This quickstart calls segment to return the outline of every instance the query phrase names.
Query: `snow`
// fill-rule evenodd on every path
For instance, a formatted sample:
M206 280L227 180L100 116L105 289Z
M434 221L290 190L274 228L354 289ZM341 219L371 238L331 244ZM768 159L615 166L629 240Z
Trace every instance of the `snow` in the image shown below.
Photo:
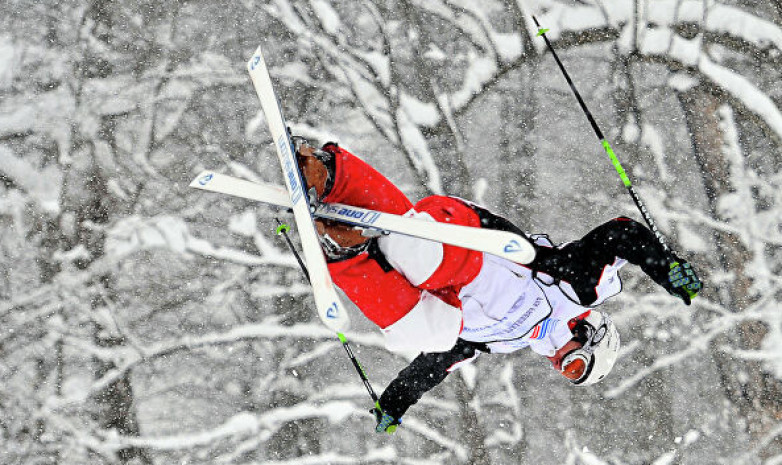
M211 444L229 438L257 435L261 440L266 440L284 425L292 421L316 417L324 417L333 423L339 423L356 411L355 406L350 402L336 401L316 405L303 403L291 408L278 408L270 413L258 415L247 412L241 412L234 415L220 425L212 429L168 436L150 437L122 437L107 432L103 446L108 449L117 450L128 446L146 448L157 450L175 450L190 449Z
M395 448L389 445L389 446L379 448L368 452L364 459L369 463L384 461L388 461L393 460L398 457L397 452Z
M521 35L517 33L505 33L491 32L491 39L501 59L506 62L511 62L519 58L523 53L523 47Z
M612 2L610 8L603 9L592 6L569 6L559 3L552 4L542 0L535 0L524 4L530 3L535 5L532 11L542 11L546 13L536 15L542 27L550 30L545 34L552 42L560 38L563 33L574 31L578 32L589 29L603 28L608 24L615 25L621 22L627 23L627 19L631 17L633 7L627 2ZM546 48L545 43L541 40L533 40L540 52ZM537 32L537 27L532 23L531 31ZM608 17L606 22L606 14Z
M671 56L686 66L697 67L703 55L703 47L701 35L689 41L679 36L669 29L658 28L660 29L647 30L642 40L638 45L640 52L646 55Z
M704 56L701 56L698 66L701 71L716 83L725 89L748 109L759 116L777 136L778 140L782 141L782 113L770 97L759 89L746 78L726 68L714 63Z
M581 450L576 449L572 450L572 451L577 459L579 464L586 465L609 465L609 463L602 460L585 446L580 449Z
M466 70L461 89L455 92L451 97L451 101L454 108L459 108L466 104L482 87L492 77L496 71L496 63L488 58L475 56L472 52L469 57L469 64Z
M682 72L672 73L667 82L667 83L671 88L676 90L680 92L686 92L698 85L699 81L689 74Z
M410 121L417 126L434 126L439 120L439 115L437 107L434 103L426 103L404 92L400 92L400 106Z
M675 450L671 451L665 453L653 461L651 465L670 465L674 463L677 455Z
M448 57L436 44L432 43L429 46L427 50L423 56L430 60L437 61L445 61Z
M665 144L662 136L658 130L652 125L648 123L644 123L642 129L640 142L649 149L653 156L660 180L664 182L670 182L671 177L667 169Z
M96 36L104 29L79 2L59 2L54 23L32 2L30 12L10 11L0 36L0 272L0 381L6 461L24 463L49 459L53 450L61 463L120 462L119 450L138 445L153 463L292 465L386 463L429 465L470 462L476 440L494 463L540 462L573 465L707 463L780 463L778 441L782 428L762 407L753 411L762 426L733 406L724 387L756 382L749 371L725 372L713 357L725 357L732 366L756 360L770 376L782 377L782 314L779 310L782 182L774 138L780 139L779 85L767 56L730 50L742 42L779 58L780 28L750 8L690 0L521 1L525 16L516 19L501 1L413 0L406 12L348 1L251 0L196 8L188 4L177 11L118 8L108 42ZM528 171L536 197L521 207L532 216L512 221L567 241L612 216L640 216L619 185L598 185L602 170L584 168L593 138L548 54L524 58L523 39L542 52L544 40L520 35L534 12L554 40L595 27L620 33L617 50L608 35L587 46L560 43L592 111L610 135L639 145L643 161L625 167L639 175L637 189L662 231L678 241L671 245L706 275L706 291L688 308L659 289L634 266L624 269L624 293L606 304L626 339L614 374L599 387L577 390L560 381L535 354L489 355L449 378L410 410L396 436L375 435L367 409L373 405L334 334L316 320L310 289L283 241L269 232L274 213L266 207L226 207L231 199L190 193L186 180L204 167L254 180L281 181L263 118L246 78L243 60L260 41L274 58L273 74L299 106L289 114L293 130L317 141L336 140L376 161L408 192L451 190L436 150L457 151L473 182L471 198L501 213L513 189L498 182L498 125L506 124L513 143L530 145L529 165L507 167ZM701 84L716 86L723 146L705 161L722 161L719 197L706 196L706 173L695 161L677 95ZM358 328L348 335L378 394L410 360L387 352L377 329L352 308ZM636 31L641 63L632 65L640 105L637 121L616 113L612 96L623 89L611 77L611 61L634 47ZM93 193L83 191L86 172L109 186L106 222L84 221L96 207ZM134 411L138 434L106 429L109 403ZM738 345L734 336L746 322L765 326L756 349ZM704 38L687 39L670 31L676 22L701 23ZM90 76L84 58L108 60L110 77ZM415 43L432 75L413 70L410 43ZM532 121L499 121L498 101L510 115L534 114ZM428 34L409 34L411 17L420 13ZM464 412L478 414L480 432L463 429ZM514 91L521 83L533 85L534 107ZM323 59L325 74L313 79L306 67ZM639 399L666 405L663 410L638 409ZM382 54L385 32L390 34L393 57ZM721 34L733 39L715 48L707 42ZM457 390L467 386L470 399L464 404ZM633 30L636 5L640 27ZM730 252L716 256L718 244Z
M133 253L144 250L164 248L180 253L213 257L246 265L254 265L275 264L283 266L296 267L296 260L291 256L284 256L277 252L270 244L266 243L269 247L263 256L254 255L244 251L229 248L213 246L210 242L192 236L187 225L182 219L169 216L154 217L146 219L132 216L119 221L109 232L106 243L106 252L118 259Z
M240 235L253 237L257 232L257 219L254 211L248 209L239 215L231 217L229 224L229 231Z
M284 62L281 66L273 68L269 70L274 79L279 80L287 85L291 85L297 82L302 84L316 86L317 82L311 78L305 63L299 62ZM259 116L265 120L263 112L259 110Z
M291 30L304 31L308 31L308 26L301 21L293 7L287 0L273 0L270 4L264 5L264 7L268 13L282 21Z
M0 38L0 91L1 91L10 87L14 78L15 68L14 64L15 52L12 39L6 35L2 35Z
M117 359L117 367L109 371L100 378L94 381L88 389L73 392L71 396L51 399L51 408L57 408L74 403L83 402L88 396L101 390L123 376L126 372L143 363L148 363L158 358L166 357L178 351L192 350L205 347L236 344L242 341L263 339L276 340L282 339L297 340L335 340L335 334L320 323L305 323L288 326L280 325L276 318L270 318L261 323L241 325L222 333L206 334L202 336L187 336L174 340L133 348L123 346L111 349L102 348L86 342L75 340L80 350L90 354L97 355L106 360ZM367 334L350 332L348 336L353 343L371 347L385 348L383 338L379 333ZM339 418L340 412L329 412L330 418Z
M391 76L390 57L389 57L378 51L371 51L371 52L360 53L361 58L365 60L371 67L374 72L379 76L380 82L385 88L391 85Z
M165 437L151 438L129 438L109 437L106 443L107 447L113 445L118 449L125 446L146 447L161 450L170 450L185 449L208 444L224 438L244 434L257 434L260 428L260 423L256 416L246 412L242 412L230 418L221 425L211 430Z
M640 129L636 123L632 119L628 118L625 124L622 129L622 138L625 142L630 143L634 143L638 142L640 134Z
M249 120L245 128L245 138L248 140L254 140L258 137L258 133L263 131L266 127L266 121L265 116L262 111L258 111L253 118Z
M26 98L4 97L0 102L0 135L23 134L29 131L36 130L51 137L57 144L60 151L60 161L66 163L70 155L66 153L71 141L71 129L68 118L74 113L74 100L62 89L58 89L44 94L39 98L34 100Z
M761 231L755 208L746 208L755 204L755 196L753 192L756 188L758 181L751 171L747 169L732 109L727 105L722 105L718 111L720 127L723 134L723 143L721 150L726 161L732 182L732 191L723 194L717 200L717 210L720 216L727 222L741 229L740 239L746 248L753 252L750 264L747 268L747 274L751 276L753 280L751 291L757 295L770 287L773 279L766 256L765 247L760 239L769 237ZM772 325L772 332L776 332L778 327Z
M782 114L769 97L744 77L711 61L703 52L702 35L690 40L680 37L664 26L672 24L675 19L681 22L700 22L704 15L704 4L698 1L660 0L655 2L655 7L645 10L648 15L646 20L657 25L656 29L644 29L639 46L641 53L649 55L667 55L675 58L686 66L696 67L714 82L723 87L751 111L763 119L782 141ZM761 48L772 46L782 51L782 28L739 9L723 5L710 5L705 13L707 30L717 33L728 33L754 44ZM613 2L611 8L601 11L590 6L566 8L558 4L542 16L541 24L552 29L547 35L553 41L564 31L577 31L606 25L604 14L609 14L608 23L613 24L623 20L628 23L632 13L628 2ZM627 51L631 44L630 37L633 32L629 27L624 29L624 40L620 41Z
M734 192L721 195L717 203L717 210L720 216L726 220L726 221L733 222L741 221L745 215L746 207L746 203L742 203L745 201L741 193Z
M88 260L92 257L88 250L81 243L75 247L65 252L61 251L57 251L53 254L52 258L56 261L64 263L71 262L79 260Z
M169 216L146 219L135 217L131 217L121 220L109 233L106 249L108 253L120 257L142 250L154 248L167 248L179 252L187 250L187 240L189 233L186 225L181 219Z
M405 428L417 433L432 442L448 450L454 454L459 462L466 462L469 455L467 450L464 446L461 441L451 439L444 435L439 431L413 418L408 418L404 420L405 424Z
M722 33L741 38L761 49L772 46L782 51L782 29L771 22L758 16L733 6L717 3L704 4L704 2L693 0L682 1L676 0L655 0L655 7L647 10L647 21L663 25L673 24L676 19L679 23L688 22L701 23L705 16L705 28L715 33Z
M398 118L399 132L402 139L402 143L405 147L417 169L426 174L427 180L427 186L432 193L442 193L442 189L441 180L438 168L435 163L429 150L429 146L420 129L410 118L408 112L400 109Z
M701 435L700 431L696 430L689 430L685 435L683 444L686 445L690 445L696 442L701 436Z
M682 249L694 253L707 253L709 250L709 244L703 236L700 230L695 229L684 223L680 223L677 225L678 235L678 241Z
M59 209L60 188L62 184L62 174L58 166L50 165L40 170L31 165L29 161L19 157L10 149L0 145L0 172L26 193L36 200L40 208L51 213L57 213Z
M489 182L484 178L477 179L472 187L472 191L473 195L471 199L480 205L486 204L485 196L488 191L489 187Z
M474 389L476 385L476 378L478 374L475 365L467 364L459 367L458 372L463 379L465 383L469 389Z
M342 26L339 14L335 11L329 2L325 0L311 0L310 2L320 21L324 29L331 34L338 34Z
M633 386L639 382L651 373L676 364L691 357L696 356L707 350L712 340L721 333L734 326L738 320L746 318L747 314L741 315L725 315L710 325L707 332L703 334L693 335L690 339L687 347L681 351L658 357L650 366L642 368L632 375L622 380L616 385L609 388L603 395L607 398L616 398L624 394Z

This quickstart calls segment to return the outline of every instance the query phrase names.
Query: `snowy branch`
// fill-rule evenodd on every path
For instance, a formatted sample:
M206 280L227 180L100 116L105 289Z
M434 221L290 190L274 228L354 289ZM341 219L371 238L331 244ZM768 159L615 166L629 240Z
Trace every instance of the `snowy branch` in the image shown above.
M130 447L160 450L179 450L207 446L220 441L254 434L264 441L268 439L285 424L298 420L313 418L324 418L333 423L339 423L349 416L360 412L352 402L338 401L318 404L300 403L293 407L279 407L258 415L245 412L237 414L232 417L219 426L210 430L186 434L160 437L120 437L111 432L98 433L104 438L100 448L114 451Z
M740 322L763 318L765 312L773 312L777 307L765 308L769 301L774 299L774 292L770 292L745 310L739 313L726 312L710 324L706 332L692 336L686 348L675 353L658 358L653 364L640 370L624 380L616 386L606 391L604 395L608 398L616 398L623 394L643 379L657 371L676 364L683 360L687 359L700 352L707 350L709 345L716 336L734 327ZM696 301L695 305L703 305Z
M713 61L704 52L704 38L700 35L691 41L676 34L676 28L683 24L692 23L700 24L703 30L716 34L727 34L763 49L774 47L778 56L782 51L782 28L735 7L717 4L706 7L702 2L694 0L658 0L648 10L647 27L637 43L639 54L676 67L694 70L731 96L735 103L755 115L769 130L777 145L782 147L782 113L764 92L760 91L748 78ZM552 28L548 35L553 41L566 34L587 34L590 29L613 28L621 24L632 24L630 2L619 0L606 3L605 11L609 15L607 21L594 5L576 6L555 3L547 7L548 11L540 16L543 26ZM625 45L625 53L633 52L628 45L635 32L628 27L624 30L626 38L619 43ZM705 16L705 24L701 24Z
M465 462L469 456L468 450L459 442L456 440L452 440L444 436L437 431L420 422L414 418L405 418L405 429L408 429L431 441L452 452L460 462Z
M322 340L334 340L335 334L319 323L298 324L284 327L272 319L270 321L237 327L227 332L190 337L184 337L178 340L149 345L142 354L124 347L106 348L93 347L83 341L78 344L79 348L101 356L101 358L114 360L116 367L110 370L87 389L75 396L53 400L53 408L65 406L69 404L82 402L90 396L102 390L122 377L130 370L141 364L182 351L190 351L200 348L234 344L249 340L269 339ZM376 334L355 334L350 336L351 340L364 345L384 348L382 337Z

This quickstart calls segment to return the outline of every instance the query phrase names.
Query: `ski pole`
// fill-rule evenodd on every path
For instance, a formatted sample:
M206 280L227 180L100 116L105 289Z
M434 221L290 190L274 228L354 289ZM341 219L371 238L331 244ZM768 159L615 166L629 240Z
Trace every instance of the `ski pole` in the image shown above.
M379 399L374 390L362 366L355 356L351 348L349 343L343 333L338 332L337 335L367 390L374 403L379 409ZM284 237L289 248L297 260L300 267L308 282L310 282L309 272L307 268L293 244L287 233L289 229L288 225L282 223L279 219L275 217L277 224L276 233Z
M672 256L672 252L668 246L664 238L657 228L645 205L639 197L626 173L588 108L556 53L550 41L546 35L549 29L542 28L536 17L532 16L534 22L538 29L537 36L542 36L548 48L552 54L559 68L562 72L567 82L606 152L610 158L614 167L637 207L640 211L643 218L665 251Z

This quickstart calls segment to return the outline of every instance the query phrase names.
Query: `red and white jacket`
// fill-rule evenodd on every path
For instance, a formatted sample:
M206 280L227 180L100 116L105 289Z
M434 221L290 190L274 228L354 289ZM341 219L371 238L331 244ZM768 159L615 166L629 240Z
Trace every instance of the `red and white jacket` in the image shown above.
M549 355L572 337L566 322L588 310L569 297L567 289L533 276L529 268L480 252L402 235L391 234L377 239L381 255L365 252L345 260L328 263L334 281L368 318L381 328L388 349L394 351L444 352L451 349L458 338L487 344L492 352L510 352L529 346L543 355ZM323 149L334 155L333 187L324 197L324 202L336 202L429 220L480 227L480 219L475 211L461 200L452 197L430 196L413 205L397 187L368 164L333 144L327 144ZM607 268L598 288L602 300L618 292L621 288L616 272L624 263L620 261Z

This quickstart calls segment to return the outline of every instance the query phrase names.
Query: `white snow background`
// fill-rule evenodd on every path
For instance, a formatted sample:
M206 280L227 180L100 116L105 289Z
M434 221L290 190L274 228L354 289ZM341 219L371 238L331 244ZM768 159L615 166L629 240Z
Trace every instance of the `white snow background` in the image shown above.
M773 465L782 463L782 310L780 303L782 256L782 8L777 0L426 1L246 0L239 2L112 2L7 0L0 9L0 464L480 464L657 465L690 464ZM414 200L436 193L474 199L532 233L547 233L555 243L574 240L611 217L640 216L536 29L532 15L537 17L661 231L676 252L693 263L707 286L689 308L664 292L634 266L623 271L624 292L604 306L619 326L624 346L613 374L598 386L575 390L534 354L486 355L448 378L409 410L395 436L374 434L372 402L335 335L320 324L296 260L274 229L293 217L268 206L187 188L193 177L206 168L251 180L283 184L266 123L245 71L245 60L262 44L291 130L318 142L336 141L379 169ZM378 394L415 355L386 352L378 330L351 305L353 329L346 334Z

